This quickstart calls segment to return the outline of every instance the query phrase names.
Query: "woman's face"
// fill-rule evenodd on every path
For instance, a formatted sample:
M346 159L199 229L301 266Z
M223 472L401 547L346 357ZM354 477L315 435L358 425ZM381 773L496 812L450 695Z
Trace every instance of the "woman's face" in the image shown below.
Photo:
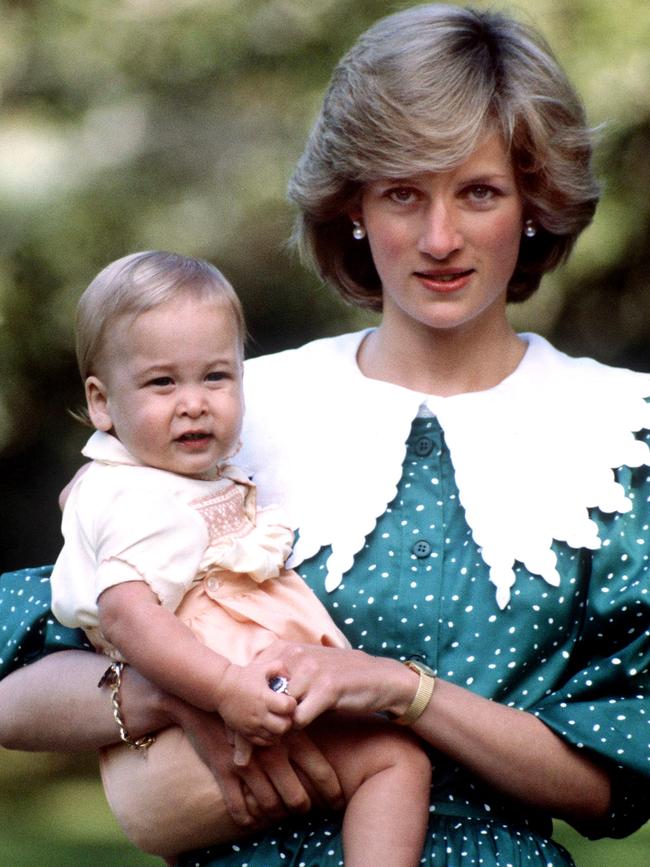
M485 138L466 162L447 172L419 174L401 179L381 179L367 185L362 194L360 216L365 226L374 262L383 286L384 327L401 321L402 325L447 330L505 319L506 291L518 257L523 223L523 203L517 188L511 162L500 136L492 134Z

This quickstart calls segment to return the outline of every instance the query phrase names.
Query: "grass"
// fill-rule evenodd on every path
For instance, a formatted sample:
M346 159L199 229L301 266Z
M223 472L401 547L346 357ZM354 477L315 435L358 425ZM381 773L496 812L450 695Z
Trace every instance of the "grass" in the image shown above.
M40 864L55 867L160 867L163 863L160 859L141 853L124 839L107 806L96 772L94 756L75 757L0 751L0 864L9 867L33 867ZM650 823L627 840L587 841L563 823L556 823L556 837L572 854L578 867L647 867L650 863Z
M571 828L563 823L556 822L554 837L567 848L572 855L578 867L650 867L650 823L632 836L622 840L605 839L596 841L587 840Z

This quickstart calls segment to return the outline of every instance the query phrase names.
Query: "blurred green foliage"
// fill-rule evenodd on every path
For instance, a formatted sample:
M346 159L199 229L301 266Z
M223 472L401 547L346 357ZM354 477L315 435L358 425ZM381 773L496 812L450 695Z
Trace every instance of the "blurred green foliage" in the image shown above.
M286 183L337 57L370 22L401 5L383 0L193 0L0 0L0 471L3 519L0 523L0 569L52 561L60 545L56 493L79 463L79 449L87 434L66 414L83 400L72 352L72 323L76 299L93 275L112 259L138 249L167 248L212 259L230 276L243 299L253 340L250 353L273 350L369 321L319 284L285 248L292 216L284 197ZM615 5L592 0L519 0L514 10L545 33L584 96L592 124L604 124L600 160L605 194L597 221L584 235L567 268L549 277L535 298L512 312L516 327L538 329L571 351L644 368L650 367L650 302L647 294L650 241L650 51L650 4L645 0L621 0Z
M285 186L337 57L370 22L406 4L375 0L63 0L0 0L0 500L0 570L53 561L60 544L57 493L79 463L79 449L87 434L66 414L83 400L72 351L72 320L77 297L94 274L111 259L139 249L166 248L211 259L227 273L243 298L252 338L251 355L369 322L319 284L285 249L292 217L284 198ZM568 351L593 355L605 361L650 369L650 4L645 0L514 0L505 5L543 30L583 95L592 124L603 125L599 161L605 192L596 222L584 235L568 266L547 278L539 294L511 312L517 328L540 330ZM70 774L78 762L54 756L41 765L3 753L0 758L5 829L0 827L1 864L151 864L120 847L95 783ZM649 845L647 832L625 843L579 844L579 866L640 865Z

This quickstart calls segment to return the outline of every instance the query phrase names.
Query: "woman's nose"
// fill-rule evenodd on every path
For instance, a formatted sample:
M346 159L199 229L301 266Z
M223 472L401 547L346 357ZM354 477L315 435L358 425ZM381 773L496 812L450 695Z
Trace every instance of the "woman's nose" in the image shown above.
M455 251L461 248L463 244L463 237L458 224L458 217L453 208L443 201L431 202L430 207L425 211L422 217L422 223L418 247L419 251L438 260L445 260Z

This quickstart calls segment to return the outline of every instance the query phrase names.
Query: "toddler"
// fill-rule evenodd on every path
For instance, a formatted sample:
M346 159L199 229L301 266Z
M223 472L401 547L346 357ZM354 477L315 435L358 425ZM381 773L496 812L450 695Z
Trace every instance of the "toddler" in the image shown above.
M64 546L52 574L53 612L64 625L83 628L94 646L114 661L129 663L163 689L204 710L218 714L235 736L235 762L247 763L252 745L269 745L290 729L296 705L282 672L254 658L276 639L347 647L347 642L314 594L294 572L283 569L294 535L277 508L255 509L255 485L230 462L237 451L244 406L242 384L245 325L238 297L220 272L207 262L170 253L146 252L123 257L100 272L80 298L77 320L77 354L94 432L82 452L93 462L71 487L63 515ZM417 865L428 815L429 761L408 734L388 724L384 727L337 721L330 731L317 724L311 734L335 768L347 801L342 835L347 867ZM188 848L210 843L210 818L204 814L218 800L218 786L178 728L159 733L144 756L122 744L102 752L102 775L109 802L128 835L131 825L157 826L148 850L171 857L165 837L166 815L188 826Z

